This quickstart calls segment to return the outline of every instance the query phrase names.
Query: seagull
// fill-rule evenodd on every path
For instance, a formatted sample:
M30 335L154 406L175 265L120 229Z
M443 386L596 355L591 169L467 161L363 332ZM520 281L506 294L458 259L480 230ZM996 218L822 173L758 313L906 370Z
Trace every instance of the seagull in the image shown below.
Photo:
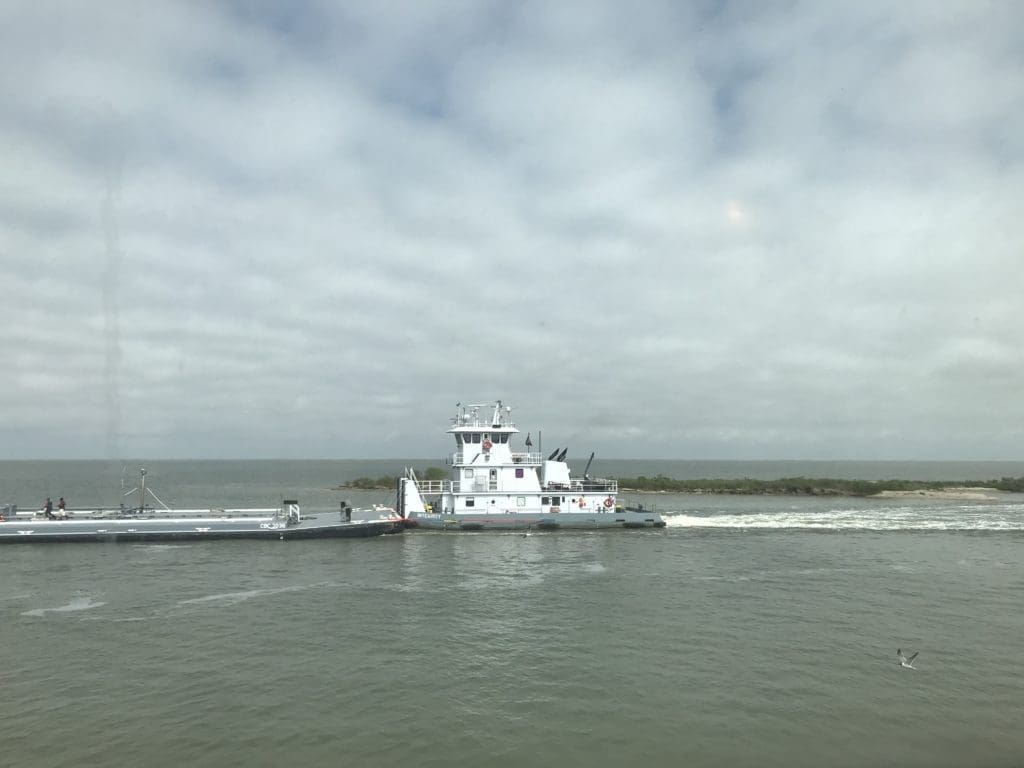
M913 669L917 669L913 666L913 662L917 657L919 652L913 653L909 658L905 657L900 648L897 651L897 659L900 666L904 668Z

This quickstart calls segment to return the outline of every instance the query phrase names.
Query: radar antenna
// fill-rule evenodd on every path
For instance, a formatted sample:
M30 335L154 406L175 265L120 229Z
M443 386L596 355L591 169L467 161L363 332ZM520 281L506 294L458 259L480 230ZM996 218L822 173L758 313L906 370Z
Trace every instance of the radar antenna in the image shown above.
M585 481L590 481L591 479L589 472L591 465L595 455L595 452L592 452L588 461L585 469L583 475Z

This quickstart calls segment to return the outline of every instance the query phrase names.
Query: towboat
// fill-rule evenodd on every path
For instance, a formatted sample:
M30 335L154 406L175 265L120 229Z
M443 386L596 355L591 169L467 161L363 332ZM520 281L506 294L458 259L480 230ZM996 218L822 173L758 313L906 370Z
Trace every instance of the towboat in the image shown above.
M512 446L519 431L511 418L511 408L499 402L483 405L460 405L447 432L455 437L455 451L450 457L451 472L449 480L421 480L413 469L407 467L397 483L397 511L407 527L443 531L595 529L636 529L665 527L660 514L640 508L624 508L617 501L618 481L589 476L592 453L582 476L572 478L566 458L568 449L557 449L548 456L533 452L529 434L522 452Z

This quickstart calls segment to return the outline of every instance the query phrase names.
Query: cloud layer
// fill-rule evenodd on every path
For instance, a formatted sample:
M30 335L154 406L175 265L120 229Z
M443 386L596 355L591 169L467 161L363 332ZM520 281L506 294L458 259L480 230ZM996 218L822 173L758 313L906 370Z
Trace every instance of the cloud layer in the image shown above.
M608 457L1019 459L1024 431L1023 271L1024 9L1017 3L794 4L786 2L622 3L121 3L23 2L0 10L0 279L6 304L0 332L0 457L368 457L440 455L450 449L443 433L455 402L499 397L514 405L522 428Z

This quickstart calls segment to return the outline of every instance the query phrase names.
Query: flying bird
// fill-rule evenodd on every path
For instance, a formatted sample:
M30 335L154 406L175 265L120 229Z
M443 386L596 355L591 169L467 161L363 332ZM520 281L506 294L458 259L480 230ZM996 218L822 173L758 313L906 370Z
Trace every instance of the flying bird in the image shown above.
M909 658L905 657L900 648L897 651L897 659L900 666L904 668L913 669L917 669L912 665L919 652L913 653Z

